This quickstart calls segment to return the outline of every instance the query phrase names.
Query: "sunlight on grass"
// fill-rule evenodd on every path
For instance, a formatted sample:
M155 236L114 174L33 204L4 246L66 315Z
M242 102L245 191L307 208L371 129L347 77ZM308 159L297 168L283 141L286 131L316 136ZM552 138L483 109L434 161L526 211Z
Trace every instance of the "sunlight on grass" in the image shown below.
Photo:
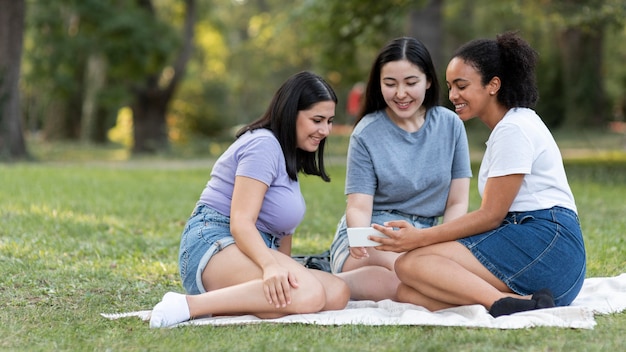
M209 335L211 348L252 350L264 346L307 346L305 350L371 350L371 346L390 346L390 340L398 351L415 350L419 340L419 350L620 350L624 342L623 328L626 324L626 313L598 317L598 326L592 331L543 329L504 331L420 326L416 327L393 326L387 327L352 326L272 325L185 328L159 331L149 330L146 323L133 319L108 321L98 314L150 309L166 291L183 292L178 272L178 250L181 231L208 178L211 166L210 162L189 162L156 158L146 162L134 160L108 164L92 164L97 157L110 158L111 149L96 152L87 167L88 153L69 163L67 156L74 152L58 150L60 163L36 163L0 165L0 273L0 350L114 350L179 350L183 340L185 349L206 349ZM566 159L566 168L577 203L587 247L588 277L611 276L624 272L626 260L626 158L620 151ZM335 156L329 158L330 183L323 182L318 177L302 176L299 181L308 208L304 220L294 234L293 255L316 254L325 251L332 241L337 223L345 210L345 157L340 152L348 143L342 137L330 141ZM480 203L474 176L471 187L470 209L476 209Z

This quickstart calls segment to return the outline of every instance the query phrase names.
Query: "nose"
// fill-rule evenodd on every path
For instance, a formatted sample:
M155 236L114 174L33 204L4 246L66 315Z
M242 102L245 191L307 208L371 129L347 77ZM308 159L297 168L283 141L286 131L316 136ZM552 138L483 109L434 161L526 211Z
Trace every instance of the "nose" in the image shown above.
M396 96L400 98L404 97L406 94L406 88L403 86L405 85L399 84L396 90Z
M451 102L458 98L458 93L456 89L454 88L450 88L449 91L448 97Z
M320 132L318 133L325 137L329 135L332 129L332 122L328 123L322 123L318 132Z

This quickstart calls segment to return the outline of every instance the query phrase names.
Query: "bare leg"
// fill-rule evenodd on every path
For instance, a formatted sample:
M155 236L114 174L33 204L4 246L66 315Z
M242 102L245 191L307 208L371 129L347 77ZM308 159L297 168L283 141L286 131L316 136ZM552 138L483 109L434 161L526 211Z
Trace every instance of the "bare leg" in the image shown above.
M396 294L397 288L400 282L395 272L380 266L370 265L358 268L353 270L341 272L336 275L345 281L350 288L350 298L354 300L368 300L379 301L385 299L397 300Z
M191 297L190 308L192 315L221 314L262 314L271 313L277 316L296 313L307 313L321 311L327 304L326 289L323 283L319 278L325 279L324 283L338 286L333 293L337 293L348 292L345 283L328 273L320 274L306 268L288 256L277 251L271 251L281 265L296 273L299 285L298 289L292 289L292 303L283 308L276 308L268 303L263 293L262 278L263 273L260 268L239 250L237 246L231 245L214 256L209 262L202 275L203 283L207 293ZM347 303L347 297L337 297L339 302L344 301L344 308ZM337 306L336 302L330 306Z
M397 287L400 282L394 270L394 262L399 255L398 253L379 251L368 247L369 257L360 259L356 259L350 256L346 260L343 267L343 271L336 275L343 279L349 287L351 292L350 297L355 300L372 300L377 301L385 299L389 299L396 300L396 295Z
M320 310L324 311L331 310L340 310L345 308L350 296L350 292L349 288L343 280L336 276L320 270L308 269L322 284L324 288L326 297L326 305Z
M401 300L420 305L430 310L436 310L453 306L473 304L480 304L489 309L494 302L508 296L523 298L510 292L509 288L486 269L471 253L467 248L456 242L446 242L418 249L404 254L396 262L396 271L403 284L398 294Z
M349 298L349 289L342 280L328 273L307 269L288 256L277 251L271 251L279 263L295 274L298 284L297 288L291 288L291 303L281 308L268 302L263 291L262 270L235 246L231 245L212 257L202 275L203 285L208 292L197 295L166 294L163 301L154 308L151 320L151 326L156 327L169 326L191 318L212 315L229 315L252 314L262 318L275 318L290 314L317 312L326 309L343 309ZM188 315L179 314L179 311L188 309ZM180 303L180 298L185 298L186 302Z

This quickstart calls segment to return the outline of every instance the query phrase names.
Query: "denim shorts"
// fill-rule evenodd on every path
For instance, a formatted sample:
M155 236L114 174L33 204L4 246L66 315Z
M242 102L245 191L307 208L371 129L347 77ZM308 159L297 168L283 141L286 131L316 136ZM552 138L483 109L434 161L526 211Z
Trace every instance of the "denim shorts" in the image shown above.
M181 237L179 256L179 270L184 288L188 294L198 294L206 292L202 283L202 274L207 264L213 255L230 245L236 243L230 232L230 218L203 204L198 204L188 220ZM259 231L268 248L277 249L279 245L279 239L271 234Z
M337 230L330 248L331 269L333 274L340 273L346 260L350 256L346 220L344 214L337 226ZM437 224L438 218L436 217L424 217L408 214L398 211L375 210L372 214L372 218L371 223L383 225L384 222L398 220L405 220L417 228L424 228L431 227Z
M569 305L576 297L582 286L586 272L586 256L583 238L578 216L574 211L559 206L548 209L523 212L510 212L499 227L491 231L457 240L467 247L482 264L514 292L521 295L529 295L542 288L548 288L553 292L556 306Z

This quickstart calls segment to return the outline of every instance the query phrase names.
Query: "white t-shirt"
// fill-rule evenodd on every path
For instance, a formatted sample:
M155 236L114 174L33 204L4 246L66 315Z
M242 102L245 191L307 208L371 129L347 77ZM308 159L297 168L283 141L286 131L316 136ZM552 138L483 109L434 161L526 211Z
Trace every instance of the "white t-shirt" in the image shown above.
M541 119L533 110L525 108L512 108L495 127L486 143L487 147L480 167L478 183L479 191L482 196L488 178L514 174L525 174L524 179L521 187L511 206L509 211L528 211L544 209L559 206L577 211L574 198L567 180L560 151L552 135Z

